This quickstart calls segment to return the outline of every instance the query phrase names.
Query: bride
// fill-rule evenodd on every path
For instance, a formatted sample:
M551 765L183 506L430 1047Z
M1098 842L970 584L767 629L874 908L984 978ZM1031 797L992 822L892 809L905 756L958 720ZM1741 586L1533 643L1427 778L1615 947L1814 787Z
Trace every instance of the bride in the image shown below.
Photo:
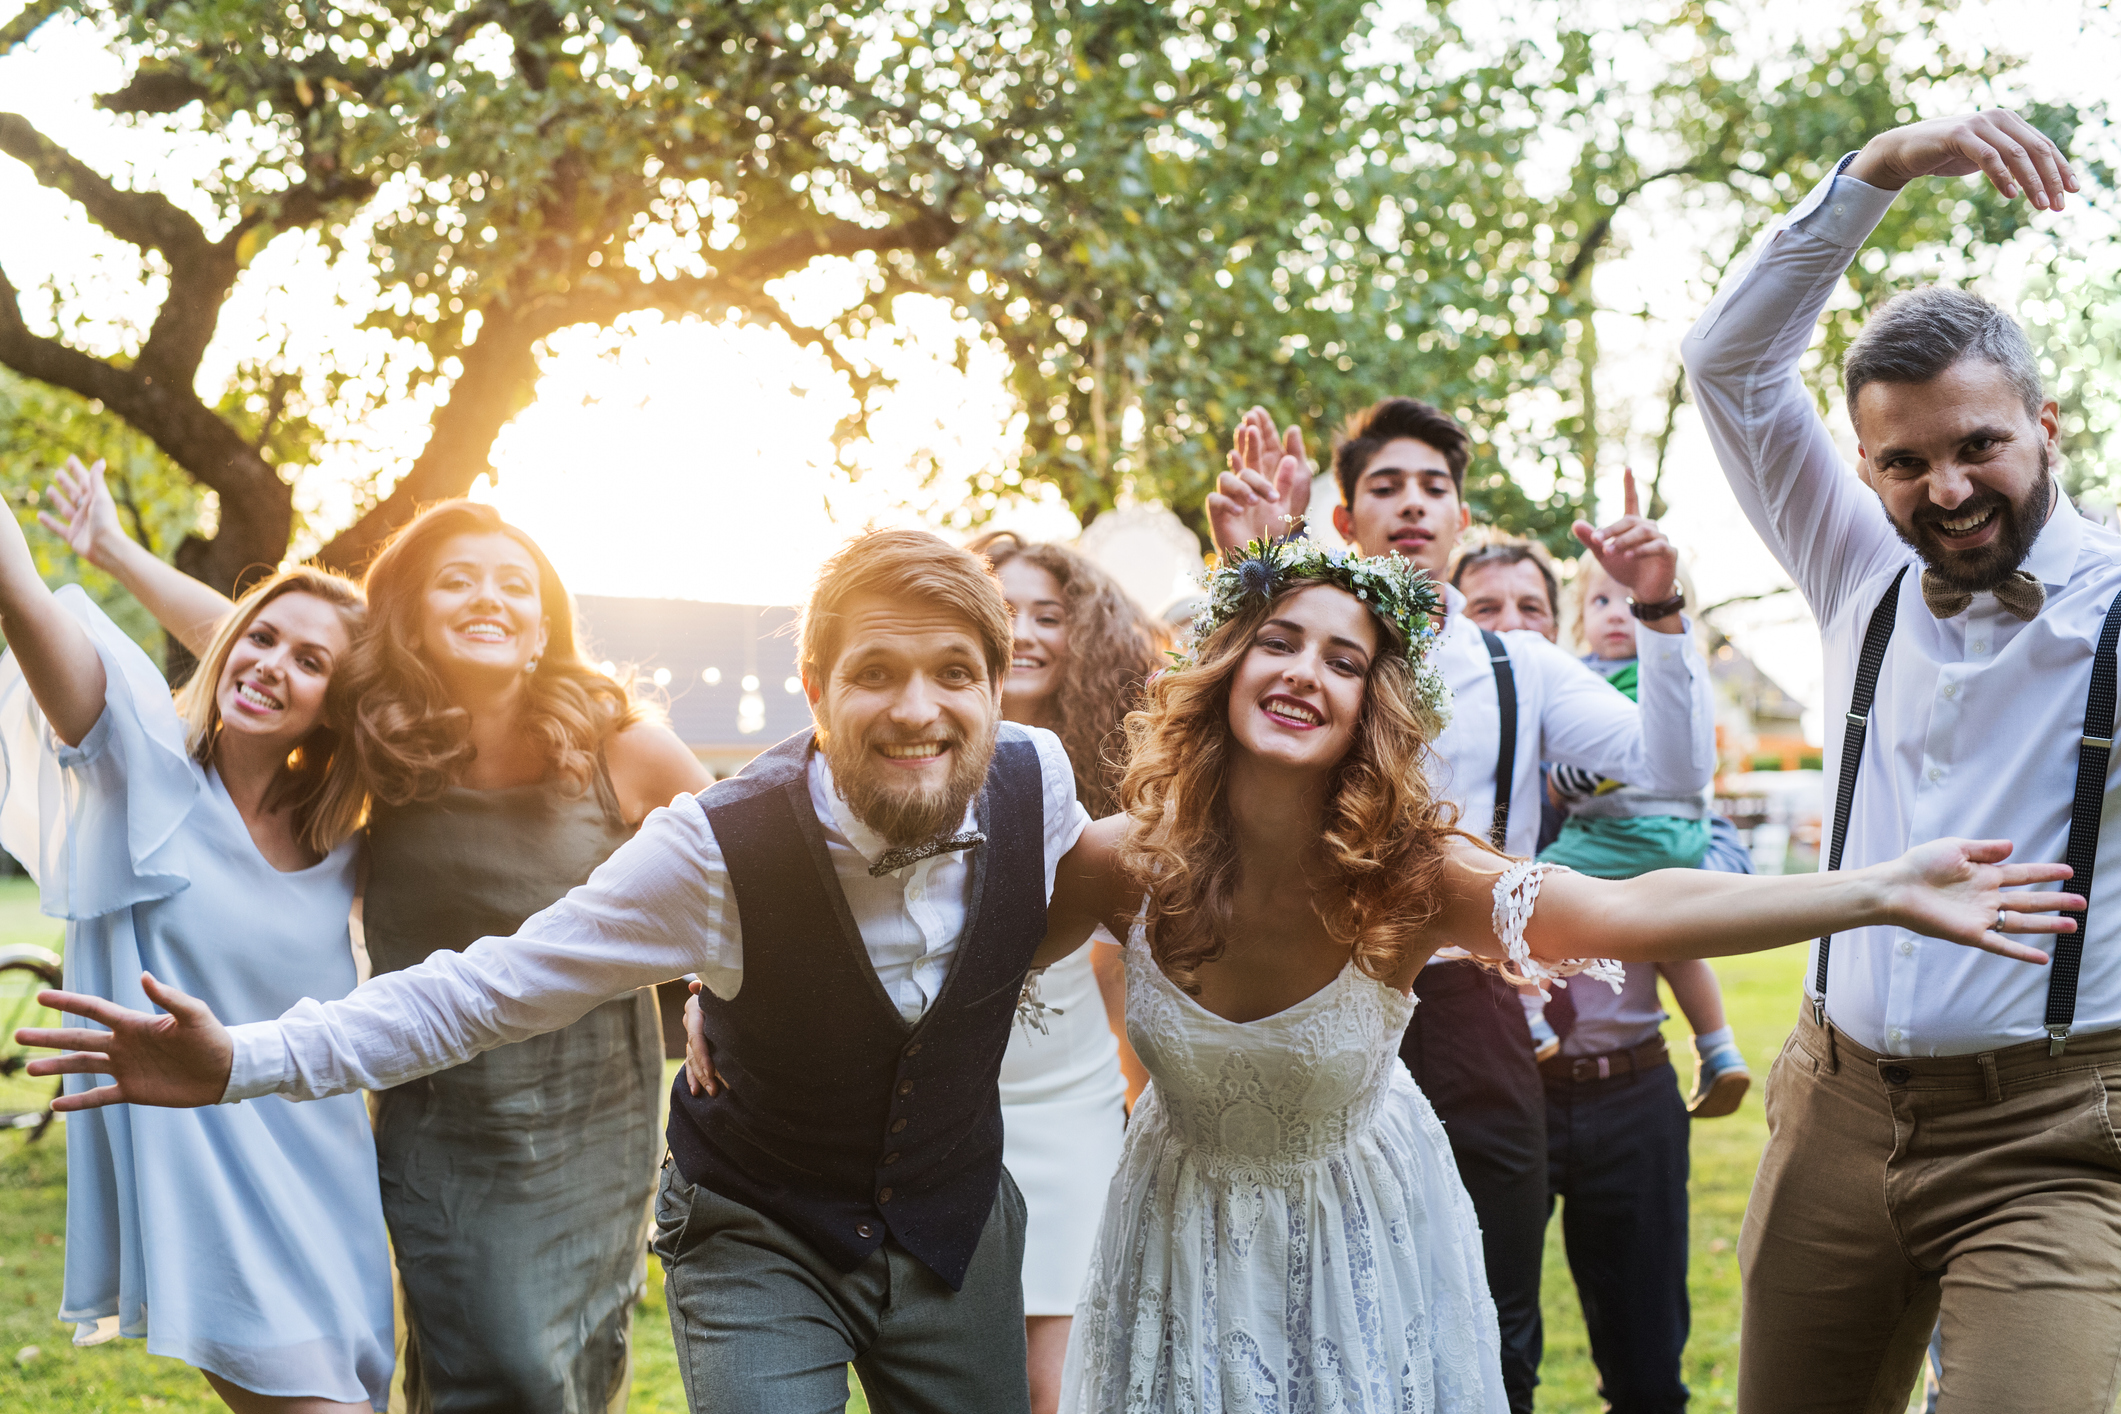
M1134 1112L1074 1325L1063 1378L1063 1411L1503 1411L1496 1326L1474 1216L1437 1117L1396 1056L1415 974L1439 949L1459 948L1516 981L1544 985L1569 973L1619 982L1611 963L1747 952L1876 919L2032 961L2044 957L1990 929L2049 934L2073 926L2045 912L2074 902L2054 892L1998 898L1993 887L2066 878L2063 865L1997 867L2009 845L1938 840L1879 870L1769 880L1677 869L1612 883L1502 856L1455 826L1453 808L1430 795L1421 757L1441 726L1445 693L1425 659L1440 608L1432 587L1399 559L1358 560L1299 545L1255 546L1214 574L1189 661L1154 682L1146 710L1133 714L1121 813L1094 823L1062 865L1049 921L1049 953L1101 923L1125 938L1129 1035L1154 1081Z

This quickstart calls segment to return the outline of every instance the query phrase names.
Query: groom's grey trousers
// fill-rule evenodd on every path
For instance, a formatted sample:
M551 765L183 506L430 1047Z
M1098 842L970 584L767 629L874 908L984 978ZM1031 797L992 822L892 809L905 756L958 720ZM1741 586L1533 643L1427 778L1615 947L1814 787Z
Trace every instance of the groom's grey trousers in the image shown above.
M655 1251L664 1266L667 1305L690 1410L695 1414L835 1414L847 1403L846 1365L854 1365L874 1414L1029 1414L1021 1280L1025 1203L1006 1172L961 1289L957 1292L890 1240L853 1271L842 1273L799 1236L754 1209L689 1183L666 1158L656 1203Z

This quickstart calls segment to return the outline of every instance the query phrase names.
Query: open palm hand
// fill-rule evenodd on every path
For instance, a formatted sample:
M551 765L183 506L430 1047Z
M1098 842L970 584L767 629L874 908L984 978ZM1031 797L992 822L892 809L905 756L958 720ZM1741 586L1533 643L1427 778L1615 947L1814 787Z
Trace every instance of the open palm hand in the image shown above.
M1945 838L1918 845L1888 867L1888 906L1894 923L1910 930L2027 962L2047 962L2047 952L2013 940L2006 934L2058 934L2074 931L2077 923L2061 914L2085 910L2082 896L2024 886L2066 880L2073 872L2064 864L2006 864L2012 847L2009 841L1979 841Z
M75 554L92 563L101 563L97 552L114 538L123 538L116 505L105 479L103 460L85 468L77 457L70 456L56 475L47 495L58 513L39 510L38 521L44 528L64 540Z
M62 1111L85 1110L123 1102L174 1108L200 1107L218 1103L226 1091L234 1059L231 1035L205 1004L143 973L143 988L167 1014L157 1015L134 1010L105 999L62 991L42 991L38 1000L49 1008L102 1023L109 1031L80 1028L23 1028L14 1037L25 1046L59 1049L67 1054L30 1061L30 1075L87 1074L112 1076L114 1081L83 1092L59 1096L52 1108Z

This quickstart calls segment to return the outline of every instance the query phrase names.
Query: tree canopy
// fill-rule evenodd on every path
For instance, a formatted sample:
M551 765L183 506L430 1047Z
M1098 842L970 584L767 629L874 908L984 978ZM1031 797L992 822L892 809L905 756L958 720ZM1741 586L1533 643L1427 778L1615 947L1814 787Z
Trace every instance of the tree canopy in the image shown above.
M1393 29L1367 0L1064 0L623 0L34 0L0 30L0 54L54 22L90 23L128 63L128 82L98 102L121 121L193 136L220 156L211 177L182 193L117 182L16 114L0 113L0 148L130 247L167 294L130 348L96 353L70 338L66 290L52 318L33 317L0 271L0 366L120 417L216 498L217 524L186 538L178 562L217 585L285 554L296 516L289 478L323 439L408 400L427 410L426 444L407 467L378 467L355 520L322 547L324 561L352 567L419 502L466 491L535 385L541 341L572 324L606 325L633 311L766 322L826 351L867 408L886 392L856 347L908 292L945 296L1007 353L1026 424L1022 454L978 490L1049 481L1084 519L1130 495L1195 516L1237 417L1252 402L1325 423L1388 393L1415 393L1458 413L1476 432L1475 513L1564 548L1616 423L1599 399L1596 268L1645 209L1699 228L1700 265L1671 278L1704 282L1862 136L2006 81L2014 60L1955 53L1937 31L1944 3L1861 4L1835 34L1761 57L1712 4L1655 0L1626 22L1570 0L1487 8L1429 0ZM361 265L371 279L356 316L389 347L393 378L352 378L341 361L269 344L219 388L198 385L230 295L266 247L296 232ZM1850 275L1868 297L1942 249L1993 250L2025 217L1982 191L1939 185L1895 207L1879 245ZM803 324L773 296L773 282L830 256L858 261L867 283L855 302ZM1819 368L1828 379L1855 322L1838 315ZM2050 108L2036 119L2065 140L2081 115Z

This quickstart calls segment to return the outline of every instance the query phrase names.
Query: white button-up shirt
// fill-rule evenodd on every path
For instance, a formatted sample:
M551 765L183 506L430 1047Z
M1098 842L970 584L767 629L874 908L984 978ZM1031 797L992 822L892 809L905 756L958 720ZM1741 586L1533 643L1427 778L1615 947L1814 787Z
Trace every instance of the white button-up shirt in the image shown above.
M1842 175L1827 179L1763 240L1750 266L1727 283L1682 347L1692 391L1728 479L1747 516L1809 601L1823 636L1828 717L1825 779L1838 780L1844 719L1867 621L1895 574L1908 565L1863 754L1843 862L1849 869L1889 860L1916 843L1944 836L2011 839L2017 860L2060 861L2065 851L2093 652L2106 610L2121 590L2121 537L2080 518L2057 487L2055 508L2021 567L2041 580L2049 599L2035 621L2023 623L1983 593L1959 616L1939 621L1920 598L1918 559L1836 449L1797 370L1822 308L1895 195ZM2042 1037L2049 970L1879 926L1836 936L1829 964L1827 1012L1859 1044L1898 1056L1968 1054ZM2121 958L2114 947L2121 916L2121 862L2114 859L2118 832L2109 824L2102 840L2075 1018L2078 1033L2121 1027Z
M1608 681L1534 631L1502 633L1512 670L1518 713L1507 851L1528 858L1536 847L1544 795L1541 761L1561 762L1663 793L1687 795L1708 787L1715 770L1714 711L1708 670L1691 632L1664 635L1637 624L1640 708ZM1437 665L1452 694L1452 720L1433 746L1432 787L1461 807L1461 827L1485 838L1492 822L1501 719L1492 665L1478 625L1464 617L1465 597L1445 585L1446 621L1435 651Z
M722 853L699 797L687 794L649 815L636 835L566 897L528 920L513 936L483 938L461 952L440 951L414 967L376 977L339 1002L303 1001L277 1020L231 1027L236 1050L225 1102L278 1092L305 1099L360 1089L383 1089L463 1062L485 1050L566 1026L605 1001L692 971L725 1000L738 994L744 972L741 922ZM885 843L848 811L820 754L812 753L807 783L833 866L878 978L905 1020L916 1021L940 992L965 928L971 870L964 851L933 857L880 878L868 872ZM1049 898L1057 865L1088 824L1065 749L1050 731L1003 724L1002 733L1027 732L1037 748L1042 781L1045 885Z

